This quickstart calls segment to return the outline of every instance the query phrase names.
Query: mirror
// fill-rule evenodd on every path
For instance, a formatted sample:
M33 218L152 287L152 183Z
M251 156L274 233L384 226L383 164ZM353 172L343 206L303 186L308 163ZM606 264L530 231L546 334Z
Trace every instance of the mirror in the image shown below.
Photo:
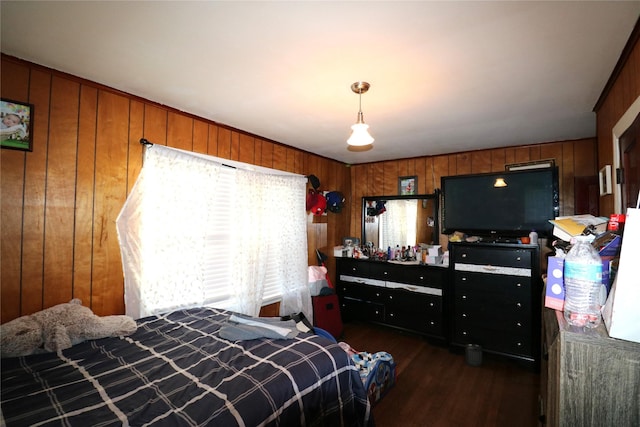
M389 247L404 246L414 246L420 243L437 244L439 237L438 218L439 196L437 192L432 194L404 196L369 196L363 197L362 206L362 243L366 246L385 250Z

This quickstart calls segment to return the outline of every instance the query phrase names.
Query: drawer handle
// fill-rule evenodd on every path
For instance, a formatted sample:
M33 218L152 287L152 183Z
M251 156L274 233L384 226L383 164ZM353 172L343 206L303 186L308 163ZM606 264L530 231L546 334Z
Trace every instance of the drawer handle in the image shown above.
M430 307L433 307L435 305L433 304L435 303L431 302L429 303Z
M517 305L516 306L519 308L523 307L521 306L523 305L519 302L515 304Z
M522 345L521 341L520 343L519 341L517 344L517 347L521 347Z
M393 299L393 296L391 295L389 295L389 299Z
M517 283L516 285L519 289L522 285L521 283Z
M519 327L520 327L523 325L519 322L518 322L515 324Z
M462 281L466 281L467 279L467 277L462 277L461 279Z
M390 316L393 317L394 315L394 313L391 313Z
M462 299L466 299L468 297L466 295L462 295Z
M517 257L516 258L517 261L521 261L521 257L519 256Z
M430 321L430 325L432 326L436 324L435 323L434 321Z
M421 281L424 280L424 276L419 276L419 278Z
M383 273L385 276L388 275L388 272L384 271Z
M462 335L466 336L468 334L466 333L468 332L464 331L463 330Z
M378 297L381 295L378 293L376 293L376 296Z
M466 313L462 313L462 317L465 318L467 317L467 314Z
M462 258L466 258L467 256L466 252L465 254L464 252L461 256Z

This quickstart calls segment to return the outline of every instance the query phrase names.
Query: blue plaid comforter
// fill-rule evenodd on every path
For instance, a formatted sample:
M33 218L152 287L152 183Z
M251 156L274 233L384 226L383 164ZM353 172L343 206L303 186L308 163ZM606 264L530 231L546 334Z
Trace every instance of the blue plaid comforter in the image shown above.
M50 426L59 425L82 426L207 426L366 426L373 425L368 399L357 370L346 353L339 346L320 336L303 334L289 340L260 339L238 342L227 341L219 337L218 330L231 313L221 310L198 308L140 319L137 330L132 336L88 341L56 354L37 355L2 360L1 395L2 421L8 426Z

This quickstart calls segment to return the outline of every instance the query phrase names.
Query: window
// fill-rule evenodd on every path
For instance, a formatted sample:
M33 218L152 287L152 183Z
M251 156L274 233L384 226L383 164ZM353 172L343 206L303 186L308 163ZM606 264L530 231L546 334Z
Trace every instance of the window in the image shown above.
M125 302L127 314L135 318L183 307L209 305L257 316L261 305L282 300L281 308L284 312L303 311L310 313L310 296L303 295L302 300L309 299L308 306L299 307L300 293L307 293L307 254L305 202L306 182L302 176L252 166L250 171L246 165L229 161L160 146L146 148L143 169L117 220L125 277Z

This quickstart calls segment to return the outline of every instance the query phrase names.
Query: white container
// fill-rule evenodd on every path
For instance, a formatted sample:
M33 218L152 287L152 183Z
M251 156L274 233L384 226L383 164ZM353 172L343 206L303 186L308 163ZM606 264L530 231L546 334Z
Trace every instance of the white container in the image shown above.
M533 230L529 233L530 243L530 244L534 244L537 245L538 243L538 233L534 230Z

